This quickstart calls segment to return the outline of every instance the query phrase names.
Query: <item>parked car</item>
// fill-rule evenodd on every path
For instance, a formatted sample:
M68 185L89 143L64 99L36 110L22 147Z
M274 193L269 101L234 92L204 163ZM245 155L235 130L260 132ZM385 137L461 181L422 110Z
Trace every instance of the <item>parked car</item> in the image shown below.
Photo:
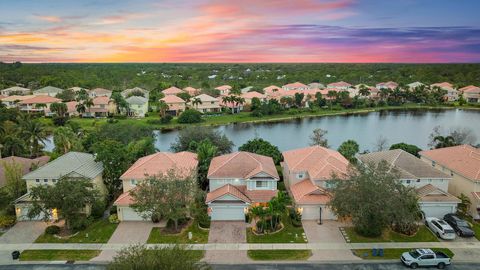
M440 238L447 240L451 240L455 239L455 232L451 226L446 222L437 218L433 217L427 217L425 221L426 226L435 234Z
M471 237L475 236L475 233L470 226L465 220L459 218L457 215L453 214L448 214L444 216L444 220L454 229L458 236L465 237Z
M442 269L451 264L451 260L445 253L441 252L437 252L430 249L415 249L409 252L404 252L401 257L401 262L405 265L410 267L414 269L420 266L425 267L435 266L440 269Z

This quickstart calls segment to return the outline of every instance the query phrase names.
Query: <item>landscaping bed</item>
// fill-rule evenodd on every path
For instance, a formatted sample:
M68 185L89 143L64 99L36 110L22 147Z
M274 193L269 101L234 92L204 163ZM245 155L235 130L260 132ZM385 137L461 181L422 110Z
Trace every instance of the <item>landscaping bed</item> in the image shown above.
M289 216L285 214L282 218L283 228L282 230L274 233L269 234L257 235L252 232L252 228L247 228L246 234L248 243L307 243L306 238L302 237L305 235L303 227L294 227Z
M418 230L416 234L412 236L409 236L394 232L389 229L385 230L381 236L377 237L365 237L360 235L356 233L353 227L348 227L344 228L345 231L349 238L351 243L360 243L383 242L439 242L438 238L424 225L420 225Z
M51 234L47 234L45 233L41 235L36 239L35 243L107 243L111 236L119 224L111 224L108 220L96 220L85 229L80 231L69 238L59 238Z
M358 249L352 250L353 254L356 256L366 260L387 260L385 259L399 260L402 254L402 253L407 252L413 250L410 248L394 248L390 249L384 249L384 253L382 257L378 256L372 256L372 249ZM438 251L440 251L444 253L450 257L451 259L454 255L454 253L450 250L446 248L435 248L431 250Z
M26 250L21 253L20 257L20 261L88 261L93 258L98 256L101 251L99 250Z
M312 254L311 250L248 250L247 255L253 260L266 261L273 260L278 261L301 260L307 260Z
M204 229L199 228L197 222L193 221L188 224L180 233L171 233L172 231L171 229L163 228L152 228L147 243L180 243L184 244L207 243L208 240L209 231ZM188 232L192 232L192 238L190 241L188 238Z

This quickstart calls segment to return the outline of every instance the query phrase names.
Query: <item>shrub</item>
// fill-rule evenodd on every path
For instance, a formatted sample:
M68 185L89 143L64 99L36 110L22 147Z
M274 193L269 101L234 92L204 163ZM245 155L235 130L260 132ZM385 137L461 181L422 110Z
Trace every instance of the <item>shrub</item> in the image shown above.
M71 220L71 229L74 231L80 231L85 229L90 225L92 220L88 218L84 215L80 215L76 218Z
M178 123L198 123L202 121L201 116L202 114L199 112L195 110L191 109L188 109L181 113L178 119Z
M51 235L58 234L60 231L60 227L55 225L51 225L47 227L46 226L45 233L45 234L49 234Z
M109 216L109 222L115 224L119 223L118 217L117 214L113 214Z
M113 118L109 118L107 121L107 123L112 123L110 124L118 123L118 120Z
M67 123L68 119L67 117L56 117L58 116L55 117L54 116L52 120L55 126L63 126Z
M92 206L91 213L92 217L97 218L102 218L105 211L105 202L102 200L97 200Z
M257 233L263 233L267 226L267 223L266 222L262 220L258 220L256 224L256 229Z
M4 215L0 216L0 228L7 228L11 227L15 224L16 220L16 218L15 216L11 216Z
M110 208L110 215L117 214L117 207L118 206L114 205Z
M200 212L199 210L199 212L195 217L195 219L198 223L200 227L205 228L209 228L210 226L210 218L206 212L202 211Z
M166 124L170 123L173 118L171 115L168 114L160 118L160 123L162 124Z
M302 225L301 221L301 217L300 213L293 208L290 208L289 211L289 216L291 220L292 225L296 227L301 227Z

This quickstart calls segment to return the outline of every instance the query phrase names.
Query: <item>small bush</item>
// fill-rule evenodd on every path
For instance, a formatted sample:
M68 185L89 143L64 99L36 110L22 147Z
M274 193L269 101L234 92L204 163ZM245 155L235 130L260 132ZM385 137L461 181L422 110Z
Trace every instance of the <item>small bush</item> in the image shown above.
M160 118L161 125L162 124L166 124L170 123L173 118L172 115L166 114L166 115Z
M109 217L109 222L113 224L115 224L119 223L119 220L117 214L111 214Z
M68 119L67 117L56 117L58 116L55 117L54 116L52 120L55 126L63 126L67 123Z
M203 212L198 213L195 217L195 219L202 228L209 228L210 226L210 218L207 213L202 211Z
M92 217L96 218L100 218L104 216L103 215L105 211L105 202L102 200L97 200L92 206L91 213Z
M15 224L16 220L16 217L14 216L9 216L4 215L0 216L0 228L7 228L11 227Z
M265 221L259 220L258 220L256 224L256 229L257 233L263 233L264 231L267 227L267 223Z
M58 234L60 231L60 227L55 225L51 225L47 227L46 226L45 233L45 234L49 234L51 235Z
M114 205L110 208L110 215L117 214L117 207L118 206Z
M112 123L110 124L118 123L118 119L110 118L107 120L107 123Z
M178 123L200 123L202 120L201 116L202 114L196 110L190 109L188 109L181 113L178 119Z
M302 223L301 220L292 219L291 222L294 227L302 227Z

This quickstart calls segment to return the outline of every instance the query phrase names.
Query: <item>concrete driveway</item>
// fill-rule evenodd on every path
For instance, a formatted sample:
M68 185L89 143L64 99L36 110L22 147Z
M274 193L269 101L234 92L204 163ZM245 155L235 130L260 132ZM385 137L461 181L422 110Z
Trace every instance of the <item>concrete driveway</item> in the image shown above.
M0 237L0 244L14 244L33 243L44 231L47 225L47 223L40 221L22 221L17 223ZM15 262L11 258L11 253L13 250L9 251L0 251L0 264L13 263Z
M346 243L339 229L339 228L345 225L336 221L329 221L324 221L322 225L317 224L316 221L302 221L303 227L309 243ZM361 260L361 259L353 255L351 251L347 250L312 250L312 256L307 260L312 261L342 261Z
M246 229L248 224L242 221L212 221L211 223L209 235L209 243L246 243ZM207 262L212 263L235 264L250 261L245 250L240 251L223 251L219 250L211 251L206 251L204 260Z

